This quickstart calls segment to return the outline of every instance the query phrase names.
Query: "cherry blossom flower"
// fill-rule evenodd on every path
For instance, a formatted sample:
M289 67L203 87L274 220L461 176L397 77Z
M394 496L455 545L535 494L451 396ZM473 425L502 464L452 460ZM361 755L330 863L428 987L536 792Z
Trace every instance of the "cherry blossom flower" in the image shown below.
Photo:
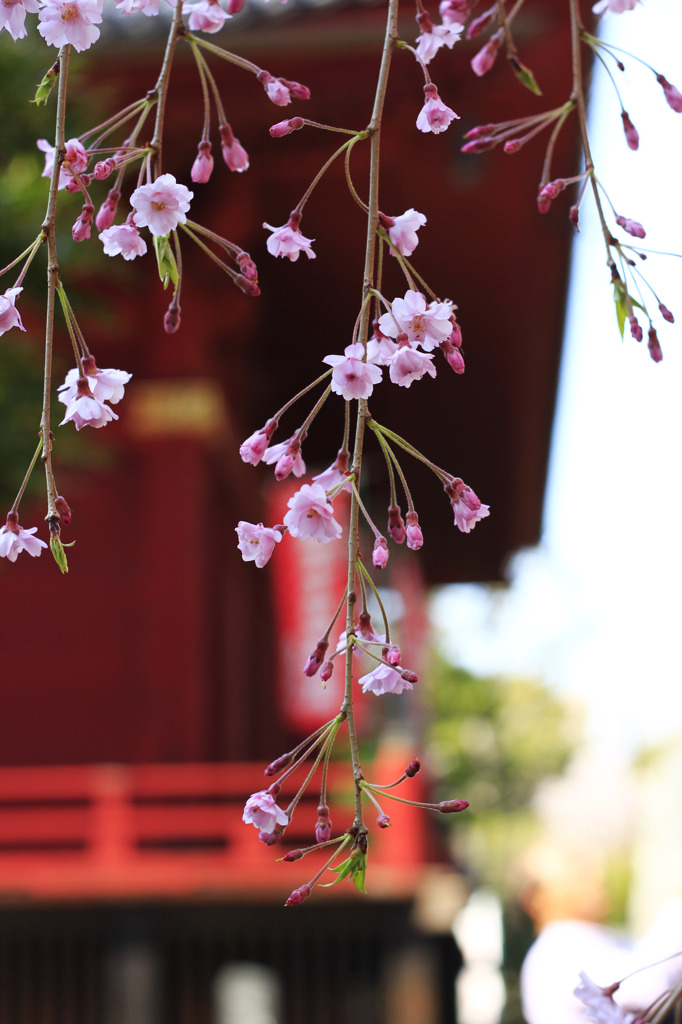
M183 3L183 17L189 16L188 24L191 31L200 31L208 33L215 33L221 30L226 20L231 17L221 7L217 0L199 0L195 3Z
M281 541L282 535L279 530L265 527L262 523L254 524L244 521L240 521L235 529L238 534L238 546L244 561L254 561L258 568L264 567L269 560L275 548L275 545Z
M264 222L263 227L274 233L267 240L267 249L274 257L286 256L293 262L297 261L301 252L305 252L309 259L317 258L311 247L314 240L307 238L297 229L300 222L300 215L292 215L287 223L280 227L274 227Z
M391 312L382 315L379 320L379 327L383 334L396 339L404 333L411 344L418 344L426 351L430 351L452 335L452 306L447 302L433 302L428 305L422 293L408 289L403 299L397 297L391 304Z
M112 420L117 420L119 416L103 401L95 398L89 384L89 377L78 377L76 383L76 393L69 399L67 394L59 399L66 402L65 418L61 421L60 426L70 421L73 422L78 432L84 425L99 429ZM71 384L66 382L60 389L67 387L71 391Z
M479 77L481 77L491 70L496 60L498 52L503 40L502 34L495 34L489 40L474 56L470 62L473 72Z
M424 85L425 103L417 118L416 126L420 131L438 134L446 130L452 121L460 116L441 101L436 88L433 84Z
M112 226L100 232L99 237L103 244L103 250L105 254L112 257L121 254L125 260L130 261L145 254L147 250L147 245L132 220L128 220L124 224Z
M138 187L132 194L130 201L134 210L133 221L139 227L148 226L153 235L164 237L177 227L178 223L185 223L193 193L185 186L177 182L172 174L166 173L159 176L155 182Z
M439 13L444 24L453 24L451 23L465 24L471 13L475 0L441 0L439 7Z
M222 124L218 126L221 139L221 150L224 162L231 171L241 173L248 169L249 165L249 158L246 151L232 133L231 127L227 124Z
M270 100L276 105L282 106L287 105L291 102L292 93L288 83L284 80L279 78L274 78L268 71L261 71L257 76L257 80L262 84Z
M83 360L83 373L88 383L92 394L98 402L109 402L116 405L124 396L125 385L132 379L132 374L126 371L110 368L102 370L96 367L94 357L90 356ZM58 389L60 401L67 404L77 396L80 377L78 368L72 368L67 374L64 383Z
M328 355L322 361L333 367L331 382L331 388L333 392L340 395L348 401L355 399L366 399L371 395L375 384L381 380L382 372L381 368L363 361L364 349L362 343L354 343L344 348L344 356L336 355Z
M25 331L20 315L15 306L16 298L23 289L20 287L14 287L6 290L0 297L0 336L17 325L21 331Z
M415 551L420 549L423 545L424 541L423 534L418 522L417 512L411 511L406 514L406 542L408 548Z
M458 41L464 28L463 24L452 22L447 24L432 26L430 31L424 32L417 38L416 49L417 55L424 64L428 64L443 45L452 50L453 45Z
M399 672L387 665L379 664L373 671L359 678L359 683L364 693L371 692L378 696L387 693L401 694L404 690L412 690L414 685Z
M351 475L348 470L349 453L345 448L338 452L337 457L333 464L323 471L312 478L314 482L322 486L327 493L333 490L339 490L352 491L352 482Z
M209 180L213 170L214 162L211 152L211 142L205 140L199 143L197 155L191 169L191 181L199 183L205 183Z
M251 795L246 802L243 813L243 821L248 824L250 823L267 835L275 832L277 826L286 826L289 822L288 815L276 803L272 794L266 791L260 791Z
M618 1004L612 999L612 993L618 985L605 990L592 981L584 972L580 972L581 983L574 990L574 994L583 1004L585 1008L585 1017L596 1024L624 1024L633 1019L632 1014L626 1014Z
M84 203L81 213L72 227L72 237L75 242L79 242L90 239L91 233L92 222L95 210L94 205L90 203Z
M306 484L288 500L289 510L283 520L292 536L302 540L313 539L320 543L324 543L341 538L342 527L333 517L333 508L327 497L325 490L317 482L310 485Z
M389 556L388 548L386 538L382 537L376 537L372 555L372 561L375 568L384 569L387 564Z
M489 516L489 506L482 504L474 491L459 478L453 478L444 487L451 501L455 519L455 524L461 532L469 533L480 520Z
M412 255L418 243L417 230L426 223L426 217L412 208L397 217L393 218L380 214L380 224L387 230L390 240L401 255L408 257ZM389 251L394 255L393 249Z
M68 140L65 144L65 156L60 168L58 188L63 190L73 179L73 173L80 175L86 171L89 161L87 153L81 142L76 138ZM55 148L46 139L38 139L36 145L45 155L45 163L41 177L51 178L54 164Z
M116 9L128 17L135 13L141 13L146 16L149 17L158 15L159 5L159 0L117 0Z
M665 98L670 107L676 112L682 113L682 93L663 76L657 74L657 80L663 89Z
M612 13L622 13L626 11L633 10L641 0L599 0L592 8L593 12L597 14Z
M245 440L240 447L239 452L241 458L244 462L255 466L259 464L263 457L269 444L274 428L269 431L267 427L253 433L250 437Z
M0 530L0 557L6 557L12 562L16 561L19 553L25 550L32 558L40 555L43 548L47 547L46 543L33 535L37 532L37 527L25 529L20 526L18 520L18 514L14 511L10 511L7 516L5 525Z
M436 369L433 363L433 355L422 353L408 345L400 347L389 368L389 375L392 382L402 387L409 388L412 382L420 379L426 374L434 378L436 377Z
M368 361L377 365L390 365L398 349L397 343L381 332L378 325L378 321L374 322L373 336L368 340L367 351L367 355Z
M302 117L294 117L277 123L271 126L268 133L274 138L284 137L294 131L302 128L305 123Z
M95 26L102 22L102 3L98 0L43 0L44 5L39 12L39 23L38 30L48 44L60 47L69 43L79 52L86 50L99 38L100 30Z
M1 0L0 5L0 31L5 28L15 41L26 36L25 19L27 13L38 13L40 5L37 0Z
M297 477L303 476L306 471L306 466L300 451L300 443L298 443L295 452L291 451L292 444L295 444L295 435L286 441L266 448L262 458L266 465L276 464L276 473L279 466L280 477L282 479L291 472ZM282 469L279 465L281 460L287 456L288 454L292 461L288 467L288 471L282 476Z

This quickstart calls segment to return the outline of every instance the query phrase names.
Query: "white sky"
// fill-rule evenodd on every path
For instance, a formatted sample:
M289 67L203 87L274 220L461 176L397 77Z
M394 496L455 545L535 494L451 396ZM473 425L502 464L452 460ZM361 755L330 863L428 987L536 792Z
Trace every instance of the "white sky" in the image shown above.
M620 341L601 239L588 195L581 209L581 231L575 247L566 337L541 547L516 556L510 569L511 589L502 593L471 586L446 588L435 597L434 614L445 654L476 672L537 673L566 694L586 703L588 738L607 752L625 754L682 730L681 610L682 553L682 259L650 256L640 267L677 320L674 326L655 320L665 359L655 366L646 349L646 319L641 316L645 342L638 344L627 333ZM640 221L647 229L646 248L682 252L682 116L669 109L653 74L626 57L626 75L613 71L627 111L640 132L640 151L631 153L624 140L617 97L601 68L596 72L591 137L596 170L619 214ZM647 60L682 91L682 0L645 0L637 10L601 18L603 37ZM651 313L658 304L645 296ZM563 216L556 208L546 216Z

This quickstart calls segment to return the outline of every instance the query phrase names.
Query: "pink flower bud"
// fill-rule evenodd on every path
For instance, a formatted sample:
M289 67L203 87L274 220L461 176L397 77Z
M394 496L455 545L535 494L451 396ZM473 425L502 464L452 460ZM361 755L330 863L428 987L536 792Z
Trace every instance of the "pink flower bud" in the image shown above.
M455 813L464 810L469 806L469 802L465 800L456 800L442 801L436 805L436 809L441 813Z
M71 520L71 511L66 499L59 495L55 502L55 507L60 516L61 521L64 525L68 525Z
M475 38L489 26L496 10L492 7L491 9L478 17L472 20L469 25L466 32L466 38L471 39Z
M616 216L616 223L621 227L629 234L635 237L642 239L646 238L646 231L640 223L628 218L621 216Z
M411 550L419 550L423 545L424 540L422 532L418 522L417 512L409 511L406 517L406 533L407 547ZM457 352L454 348L452 352Z
M458 348L461 347L462 341L462 336L461 329L453 314L450 320L452 327L452 332L448 340L449 340L451 344Z
M280 842L284 835L285 827L278 824L274 827L274 831L261 830L258 836L259 840L266 846L271 846Z
M629 321L630 331L632 336L636 341L641 342L643 338L643 334L642 329L634 315L629 317Z
M70 193L75 193L81 190L81 186L80 182L73 178L69 178L71 179L65 184L65 190Z
M118 190L114 189L109 191L108 195L98 211L95 221L98 232L102 232L112 225L116 215L118 205L121 195Z
M557 179L546 184L539 192L537 201L538 207L540 213L546 213L549 209L552 201L566 186L564 179Z
M465 366L464 359L459 348L457 348L448 340L441 343L440 347L444 354L448 363L455 373L460 374L465 373Z
M518 139L512 139L505 142L503 148L505 153L509 154L513 154L519 151L522 145L521 141Z
M301 903L310 895L311 889L311 885L305 884L292 892L286 901L284 906L293 906Z
M163 323L165 333L171 334L177 332L181 323L180 307L172 302L165 314Z
M479 138L466 143L461 148L461 152L466 153L480 153L492 149L497 144L497 140L493 138Z
M237 262L243 275L247 280L255 282L258 277L258 271L256 265L253 261L248 253L243 252L237 257Z
M302 858L305 853L305 849L296 849L288 852L280 859L284 862L294 862Z
M388 510L388 531L395 542L401 545L405 540L406 535L404 523L401 516L400 509L396 506L390 506Z
M649 353L653 361L657 363L661 361L663 357L663 354L658 339L656 331L651 325L648 332L648 345Z
M419 682L419 678L417 674L411 671L407 670L403 670L401 673L401 677L409 683L412 684Z
M230 170L241 173L249 168L249 159L248 155L237 139L233 135L230 125L226 123L219 125L219 132L221 140L221 149L223 160Z
M658 74L657 81L663 88L665 99L674 112L682 113L682 93L674 86L668 82L664 76Z
M464 139L476 139L482 137L488 137L493 130L497 128L497 125L493 123L476 126L464 134Z
M95 164L94 171L94 178L97 180L104 180L112 173L116 166L116 162L112 157Z
M420 770L421 766L419 759L415 759L410 762L406 768L404 773L408 778L412 778L416 776Z
M502 43L502 34L496 33L472 59L470 63L475 74L480 77L484 75L493 67L500 47Z
M309 655L303 670L304 674L309 677L316 675L325 657L326 652L329 646L329 641L325 638L321 638L317 643L316 647L313 652Z
M293 758L293 752L288 752L271 762L265 769L264 774L269 777L278 774L292 762Z
M325 660L320 669L320 678L323 683L326 683L331 677L333 673L333 661L330 659Z
M275 470L275 476L278 481L282 481L288 477L293 469L295 458L290 452L285 452L276 463Z
M310 98L310 91L308 87L297 82L284 79L278 80L281 81L289 91L293 98L306 100Z
M621 114L625 136L628 145L631 150L637 150L639 146L639 135L630 118L626 111L623 110Z
M279 138L289 134L294 131L303 128L305 121L300 117L296 117L279 122L271 126L269 130L270 135L274 138Z
M260 290L257 284L253 281L248 279L243 275L239 275L234 279L234 283L246 294L253 297L258 297L260 294Z
M81 213L72 227L72 235L75 242L80 242L89 239L91 235L91 228L95 207L90 203L85 203L82 208Z
M666 306L659 302L659 309L664 320L670 323L674 323L674 317L672 313Z
M232 16L240 12L243 8L245 4L245 0L228 0L227 9L228 14Z
M569 213L569 219L575 228L578 229L579 221L579 208L576 204L570 208Z
M326 842L332 837L332 823L329 817L329 808L325 803L318 807L318 817L315 828L315 837L318 844Z
M198 183L205 183L209 180L213 170L214 162L211 152L212 147L210 141L203 141L199 143L197 155L191 169L191 181Z
M377 817L376 821L379 828L384 829L391 827L391 820L389 816L384 813L382 813Z
M378 537L375 541L372 556L373 566L378 569L384 569L386 566L388 561L389 555L386 538L382 537Z

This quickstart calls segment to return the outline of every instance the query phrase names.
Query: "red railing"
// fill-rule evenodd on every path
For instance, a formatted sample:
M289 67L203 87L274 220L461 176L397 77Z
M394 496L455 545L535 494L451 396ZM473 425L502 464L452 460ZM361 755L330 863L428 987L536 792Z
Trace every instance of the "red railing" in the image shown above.
M282 896L310 878L322 863L321 851L292 864L274 863L288 849L309 845L316 815L317 797L313 785L302 800L281 846L267 847L258 841L255 829L242 823L243 805L249 794L268 785L260 765L245 763L111 766L0 768L0 897L5 898L151 898L158 896L264 899ZM372 830L370 868L373 894L382 897L411 893L427 859L423 812L394 802L385 808L395 824L390 830ZM346 772L330 771L330 808L335 828L342 830L353 818ZM388 782L399 776L407 760L402 753L375 761L376 781ZM410 781L405 796L418 800L422 794L419 778ZM284 786L278 802L283 806L295 791L295 783ZM340 886L321 891L334 895L352 887Z

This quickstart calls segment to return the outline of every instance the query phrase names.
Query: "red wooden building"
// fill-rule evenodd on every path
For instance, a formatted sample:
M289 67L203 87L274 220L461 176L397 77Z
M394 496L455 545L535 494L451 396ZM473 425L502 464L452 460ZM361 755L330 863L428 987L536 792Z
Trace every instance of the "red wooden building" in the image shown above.
M328 135L308 130L274 141L266 128L280 116L257 84L226 65L215 69L232 126L252 158L248 174L231 176L219 167L208 185L195 187L194 218L210 220L252 254L259 266L262 298L244 297L202 258L186 253L182 330L169 337L161 326L167 299L150 271L98 260L66 282L99 365L125 367L136 375L116 422L95 438L106 454L59 469L59 486L74 509L69 575L62 578L48 557L0 567L2 667L0 706L0 1024L202 1024L219 1020L215 981L230 963L261 965L280 995L278 1022L448 1022L456 953L447 927L463 886L447 862L432 822L405 807L374 842L368 898L334 887L294 911L281 909L284 897L313 873L309 862L281 865L240 820L245 797L263 786L262 767L296 741L315 694L303 693L286 657L298 631L310 647L316 638L314 590L335 571L324 550L314 565L297 553L261 572L241 561L233 531L238 520L266 521L273 498L270 471L241 464L237 446L300 386L299 364L344 349L355 318L361 279L362 220L344 189L342 168L330 171L306 209L304 232L316 239L317 260L275 264L266 254L260 219L281 223L331 149ZM467 538L456 532L440 485L417 467L410 480L426 539L422 558L401 550L392 555L389 583L404 601L403 636L417 664L423 652L424 584L500 579L508 555L538 538L560 346L569 236L566 216L539 217L534 203L541 149L473 157L460 154L462 132L475 124L548 108L564 100L570 87L564 4L527 0L517 39L545 92L541 100L523 92L503 64L479 82L461 53L441 54L434 65L439 91L463 118L446 137L421 136L413 125L423 97L420 76L409 55L398 53L388 101L381 206L394 215L414 205L429 218L417 252L433 283L458 304L468 370L460 379L447 371L399 395L378 388L372 414L397 427L408 420L410 441L469 482L491 507L492 516ZM382 8L367 4L306 10L292 3L285 13L234 20L235 46L278 73L311 86L307 117L360 127L367 122L382 30ZM201 131L200 93L194 65L186 53L173 72L166 168L186 178ZM417 692L399 706L374 701L364 714L388 716L375 770L387 782L417 750L424 710ZM127 101L154 85L156 38L113 40ZM304 446L308 468L323 469L339 446L341 425L325 412ZM369 454L365 498L381 521L388 499L380 459ZM557 150L557 168L573 166L572 137ZM336 783L334 817L344 816L344 785ZM92 89L113 87L94 67ZM315 807L302 807L296 829L309 823ZM300 846L305 836L291 828L286 842Z

